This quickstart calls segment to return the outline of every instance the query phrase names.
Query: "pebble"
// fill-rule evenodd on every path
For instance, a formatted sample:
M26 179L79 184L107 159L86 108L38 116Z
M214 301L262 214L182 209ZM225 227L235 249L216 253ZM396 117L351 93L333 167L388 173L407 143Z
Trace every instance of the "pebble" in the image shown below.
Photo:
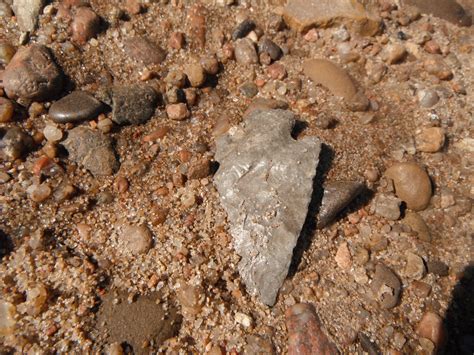
M118 170L119 164L113 147L111 138L99 131L90 129L85 127L77 127L69 131L68 137L63 143L69 154L69 159L89 170L95 176L111 175Z
M412 230L417 233L417 238L423 241L430 242L431 240L431 236L430 231L427 225L423 219L418 213L414 212L407 212L403 220L402 219L403 224L408 225Z
M0 43L0 64L6 65L10 62L16 52L16 51L15 47L8 43L4 42Z
M323 354L327 355L338 354L337 348L329 339L326 335L321 326L317 315L312 305L304 303L298 303L285 310L286 322L286 326L288 330L288 355L314 355Z
M330 90L332 94L343 98L350 109L354 111L365 111L369 105L369 101L365 95L362 92L358 91L353 81L346 71L333 62L325 59L314 59L306 61L303 65L304 74L308 76L312 81L325 87Z
M240 324L246 328L249 328L252 324L253 320L252 319L249 315L239 312L236 312L235 317L235 321Z
M360 332L358 334L358 339L360 343L362 348L367 354L372 355L379 355L380 351L377 345L366 335Z
M405 275L410 278L413 279L418 280L422 279L425 275L426 274L426 270L423 259L419 256L411 252L407 252L406 254L406 258Z
M429 108L433 106L439 102L439 97L436 91L437 90L429 89L424 89L426 90L421 90L417 92L417 96L420 104L422 107Z
M338 41L344 42L349 40L350 38L350 33L346 28L345 26L340 26L340 27L334 30L332 34L332 37Z
M392 45L388 45L385 51L383 56L385 61L389 64L397 64L403 61L405 58L407 54L406 48L403 45L399 44L390 44Z
M271 60L274 61L278 60L283 54L282 50L281 49L278 45L268 38L266 37L262 37L258 43L258 50L259 54L266 53L270 56Z
M445 143L445 134L443 129L439 127L428 127L430 128L425 128L420 131L415 137L415 141L417 150L423 152L430 153L434 153L440 151L443 147Z
M179 50L183 48L185 43L185 38L184 33L180 32L173 32L170 36L168 40L168 46L173 49Z
M187 18L190 29L189 33L192 45L198 48L204 48L206 41L206 8L200 4L196 4L189 9Z
M212 166L211 161L209 158L202 158L191 163L188 169L187 177L191 180L194 179L202 179L210 175Z
M408 208L415 211L419 211L425 209L428 205L430 201L432 193L432 188L430 179L425 170L415 163L409 162L404 163L397 163L385 171L385 176L393 180L396 195L403 201L406 203Z
M61 70L55 63L52 55L49 49L42 45L34 44L27 47L23 47L19 49L5 69L3 76L3 86L8 96L13 99L20 98L30 100L43 101L53 96L61 90L63 81L63 76Z
M9 336L14 334L15 330L16 320L15 321L16 315L16 307L11 303L3 299L0 299L0 336Z
M13 117L14 111L15 106L14 105L11 101L5 98L1 97L0 98L0 123L7 123L11 121Z
M444 343L446 339L446 330L444 325L443 320L439 315L433 312L427 311L423 316L416 328L416 332L421 338L425 338L430 340L434 344L437 349L440 349Z
M142 37L135 36L127 39L124 42L124 49L127 55L134 60L138 61L146 65L159 64L165 60L166 56L166 52L160 47L146 38Z
M87 7L80 7L76 9L76 10L71 27L72 29L72 40L76 43L82 45L86 44L88 40L96 36L100 29L100 18L91 8Z
M431 14L438 17L442 18L455 24L461 26L469 26L473 23L471 17L467 11L455 0L408 0L406 3L414 6L420 11L424 13Z
M352 257L347 243L345 242L344 242L340 244L336 253L335 260L337 264L341 269L346 270L350 269L352 265Z
M18 25L21 31L26 32L31 32L35 30L37 26L38 22L38 18L41 11L45 4L45 0L14 0L13 3L12 8L17 20Z
M141 12L142 8L139 0L126 0L125 5L125 11L131 15L137 15Z
M437 275L438 276L445 277L449 275L449 268L444 262L440 261L428 261L427 264L428 273Z
M207 56L200 59L200 64L206 73L212 75L216 75L219 71L219 63L218 59L214 56Z
M154 115L158 102L158 95L152 87L147 85L132 85L128 86L117 86L113 88L111 92L112 104L112 120L116 123L121 125L126 124L140 124L146 122Z
M186 80L186 76L183 71L177 70L172 70L165 76L164 81L168 84L174 86L178 88L182 88L185 86Z
M390 220L399 220L401 213L400 209L402 201L394 196L389 195L385 194L380 194L376 196L373 202L374 210L375 213L380 216Z
M449 67L440 55L434 55L424 61L423 65L425 70L430 74L434 75L441 80L449 80L453 78L453 73Z
M255 22L250 19L245 19L237 25L237 26L232 33L232 39L235 41L239 39L243 38L249 34L249 33L255 29Z
M250 64L257 64L259 60L256 49L254 44L251 40L247 38L237 40L235 44L235 48L234 53L236 60L239 64L247 65Z
M43 183L39 185L34 184L29 187L26 192L31 200L38 203L44 202L51 195L52 191L50 187L47 183Z
M401 293L401 283L399 279L395 273L389 268L382 263L378 263L375 270L375 274L372 281L371 286L372 291L375 298L380 304L382 308L389 309L394 307L398 304Z
M245 96L249 98L251 98L257 95L258 93L258 88L255 83L251 82L246 82L239 87L240 92Z
M127 251L134 255L145 254L151 249L152 245L152 234L148 228L144 225L123 225L119 234L119 240L123 243L126 250Z
M428 297L431 292L431 286L428 284L427 283L416 280L412 282L412 288L415 295L421 298L425 298Z
M12 10L9 4L2 2L0 2L0 17L2 17L6 19L11 17L13 14Z
M104 108L101 102L88 93L83 91L73 91L73 92L62 98L51 105L48 114L51 119L57 123L78 122L95 118Z
M166 106L166 110L167 116L171 119L180 121L185 119L189 117L190 113L185 103L178 103L176 104L169 104Z
M432 40L428 40L424 45L424 47L425 51L431 54L441 54L441 49L438 43Z
M47 124L43 130L43 134L47 141L52 142L56 142L61 140L63 136L63 132L60 129L53 125L52 125Z
M273 345L271 341L266 339L262 336L256 335L246 335L246 344L244 348L244 354L264 354L271 355L275 354L275 350Z
M0 157L8 161L12 161L22 157L29 151L33 148L34 142L31 136L18 127L13 127L8 129L0 142Z
M273 79L278 80L282 80L287 76L287 72L285 66L279 63L273 63L267 68L267 72L269 76Z
M204 292L200 287L189 284L183 281L180 281L180 287L177 289L176 294L179 303L183 309L184 313L187 314L194 315L200 312L204 301Z
M203 68L200 64L189 64L184 67L184 72L186 75L192 87L199 87L203 85L206 79L206 74Z

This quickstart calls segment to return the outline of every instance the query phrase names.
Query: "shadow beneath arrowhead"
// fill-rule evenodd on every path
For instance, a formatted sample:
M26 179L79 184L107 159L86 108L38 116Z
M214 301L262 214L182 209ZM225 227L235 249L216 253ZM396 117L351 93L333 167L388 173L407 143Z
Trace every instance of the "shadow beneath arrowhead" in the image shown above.
M474 262L464 269L462 277L453 290L452 295L452 299L445 316L444 323L447 330L447 340L444 349L438 354L451 354L470 355L474 354Z
M308 249L317 228L317 217L320 209L324 191L323 186L326 179L327 172L330 170L334 157L334 150L329 146L323 143L321 147L321 151L315 177L313 181L313 191L306 218L296 245L293 251L293 255L288 274L288 277L293 277L298 269L304 251Z

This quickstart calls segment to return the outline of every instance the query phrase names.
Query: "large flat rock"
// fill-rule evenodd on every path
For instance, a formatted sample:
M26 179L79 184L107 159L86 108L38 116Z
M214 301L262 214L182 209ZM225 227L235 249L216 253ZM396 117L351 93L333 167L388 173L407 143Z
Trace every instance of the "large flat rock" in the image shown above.
M321 27L325 28L344 23L350 27L352 31L356 32L362 35L373 35L380 31L381 19L375 14L373 5L368 5L372 2L365 1L366 5L356 0L289 0L283 11L283 17L292 29L303 33L313 27Z
M461 2L466 6L464 7L455 0L405 0L403 4L414 6L418 8L420 12L433 15L460 26L472 26L472 14L466 8L472 10L474 6L471 0Z
M287 275L295 246L307 214L313 188L313 181L318 163L321 145L317 138L307 137L297 141L290 136L295 120L291 112L283 110L258 110L249 114L244 122L239 126L234 128L216 141L216 160L221 164L215 176L215 182L230 223L230 231L233 237L235 250L242 257L239 266L239 272L249 292L268 305L274 305L280 287Z

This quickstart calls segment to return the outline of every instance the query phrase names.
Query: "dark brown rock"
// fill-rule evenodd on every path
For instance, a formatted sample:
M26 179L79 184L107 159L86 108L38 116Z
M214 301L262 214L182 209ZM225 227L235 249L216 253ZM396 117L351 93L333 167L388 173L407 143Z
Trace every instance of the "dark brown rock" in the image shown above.
M166 56L166 52L160 47L149 40L143 37L133 37L125 40L124 47L126 54L130 56L133 60L139 61L146 65L159 64L165 60Z
M146 122L154 115L158 100L158 96L154 89L147 85L133 85L131 86L117 86L111 89L112 107L112 120L118 124L140 124Z
M49 115L54 121L59 123L76 122L95 118L103 109L103 104L88 93L81 91L75 91L52 104L49 110Z
M35 44L26 47L20 48L5 69L2 77L3 85L8 96L14 99L20 98L30 100L43 101L52 97L61 90L63 82L63 76L61 70L56 64L50 51L46 46Z
M328 338L322 329L313 306L309 304L301 303L294 305L285 311L286 319L286 323L288 331L288 355L327 355L338 354L338 351L336 347Z

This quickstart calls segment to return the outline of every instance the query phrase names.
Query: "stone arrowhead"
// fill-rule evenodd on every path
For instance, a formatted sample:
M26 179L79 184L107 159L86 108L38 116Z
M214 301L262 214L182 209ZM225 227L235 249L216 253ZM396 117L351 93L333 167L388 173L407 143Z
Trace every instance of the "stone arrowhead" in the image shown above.
M216 142L216 160L221 164L215 176L215 183L230 222L230 231L233 237L235 250L242 257L239 266L239 272L249 292L257 297L264 303L271 306L275 303L278 291L287 275L293 252L306 217L313 189L313 181L318 163L321 145L317 138L307 137L297 141L290 136L295 120L292 112L281 110L258 111L249 114L247 118L240 126L233 128Z
M362 190L364 186L362 183L350 181L337 181L328 183L324 188L324 193L318 218L318 227L321 228L332 222L338 213L348 205Z

